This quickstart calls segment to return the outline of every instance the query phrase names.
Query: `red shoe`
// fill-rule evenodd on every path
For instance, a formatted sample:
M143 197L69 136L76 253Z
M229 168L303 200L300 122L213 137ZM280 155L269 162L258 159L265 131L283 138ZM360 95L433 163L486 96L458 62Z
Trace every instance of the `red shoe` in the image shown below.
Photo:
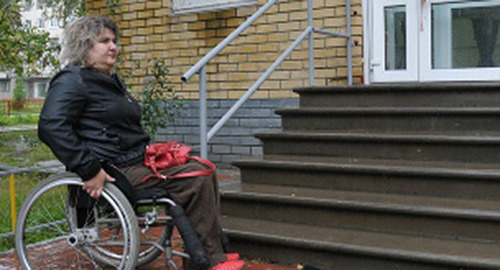
M220 263L209 269L210 270L240 270L244 265L244 261L238 260L234 261L227 261Z
M240 259L240 255L236 252L233 252L229 253L224 254L226 255L226 259L229 261L236 261Z

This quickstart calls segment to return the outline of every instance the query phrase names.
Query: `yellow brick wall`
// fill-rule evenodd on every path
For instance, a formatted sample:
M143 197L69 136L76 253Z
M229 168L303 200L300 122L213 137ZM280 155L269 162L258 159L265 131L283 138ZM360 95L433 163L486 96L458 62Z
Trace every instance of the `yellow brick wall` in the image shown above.
M121 34L121 52L125 60L124 66L132 68L134 77L127 82L134 84L136 90L145 80L144 71L137 69L133 69L130 60L139 60L144 67L148 59L159 57L165 58L170 70L172 84L186 99L198 98L198 76L194 76L189 83L180 83L181 75L264 4L267 0L258 0L258 6L237 8L214 12L180 15L173 14L172 0L121 0L121 13L113 18L119 23ZM239 98L272 63L300 34L307 26L307 0L281 0L270 9L207 66L208 90L208 98ZM308 43L306 39L262 86L252 98L275 98L296 97L290 89L308 85ZM316 86L346 84L347 68L345 39L315 34L314 46L315 52ZM345 32L345 0L314 0L314 26L340 32ZM362 81L362 33L361 0L354 0L352 5L354 38L353 57L354 84ZM91 14L109 14L103 0L87 0L87 8Z

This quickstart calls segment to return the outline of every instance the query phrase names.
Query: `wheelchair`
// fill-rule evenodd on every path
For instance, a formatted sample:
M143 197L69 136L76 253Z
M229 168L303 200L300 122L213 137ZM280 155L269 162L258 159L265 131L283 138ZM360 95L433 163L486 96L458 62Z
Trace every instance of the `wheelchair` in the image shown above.
M179 256L184 264L191 264L195 256L202 265L206 254L193 228L184 214L183 209L170 199L166 190L157 188L131 192L121 186L130 184L115 177L117 183L106 183L101 196L98 200L93 199L81 189L83 182L77 175L70 173L63 173L48 178L35 187L25 199L18 215L15 237L16 250L22 269L133 269L150 263L163 253L166 259L166 269L175 270L179 268L173 260L174 256ZM182 236L185 253L173 248L172 238L175 225ZM132 203L130 196L134 196Z

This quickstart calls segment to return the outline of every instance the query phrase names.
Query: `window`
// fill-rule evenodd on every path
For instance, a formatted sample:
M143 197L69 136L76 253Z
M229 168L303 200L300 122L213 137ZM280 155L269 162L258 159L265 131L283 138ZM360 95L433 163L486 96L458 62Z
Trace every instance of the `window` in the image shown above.
M38 21L38 27L42 29L44 28L44 23L43 19L39 18L41 19L36 20Z
M25 6L24 4L25 11L27 11L31 10L32 6L32 5L31 1L25 1Z
M370 35L370 57L369 61L370 81L375 82L410 81L496 81L500 80L500 14L500 1L490 0L429 0L425 1L403 0L369 0L371 7L373 30Z
M25 27L29 28L30 26L31 28L32 24L31 20L26 20L25 23Z
M46 97L47 93L48 86L48 82L46 81L42 81L44 82L35 82L34 85L34 98L39 98Z
M485 6L478 3L444 3L442 4L432 4L432 11L431 23L432 33L432 46L431 50L432 60L432 68L439 69L445 69L449 68L453 69L483 67L500 67L500 52L499 31L500 4Z
M193 12L210 11L224 9L247 5L251 5L256 4L257 0L173 0L174 8L175 13L184 13Z
M59 26L58 19L54 17L52 17L50 21L50 27L55 28L57 28Z
M0 93L8 93L10 91L9 86L9 80L0 80Z

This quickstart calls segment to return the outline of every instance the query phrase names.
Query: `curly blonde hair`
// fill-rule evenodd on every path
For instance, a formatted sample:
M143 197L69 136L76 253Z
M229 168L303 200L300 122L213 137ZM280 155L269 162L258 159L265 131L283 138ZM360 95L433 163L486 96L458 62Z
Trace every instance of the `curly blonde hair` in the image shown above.
M75 65L86 66L86 59L88 53L95 43L98 37L106 28L111 30L115 36L118 43L119 33L117 24L108 17L104 16L93 16L87 15L79 18L70 24L64 29L62 41L61 61L66 64Z

